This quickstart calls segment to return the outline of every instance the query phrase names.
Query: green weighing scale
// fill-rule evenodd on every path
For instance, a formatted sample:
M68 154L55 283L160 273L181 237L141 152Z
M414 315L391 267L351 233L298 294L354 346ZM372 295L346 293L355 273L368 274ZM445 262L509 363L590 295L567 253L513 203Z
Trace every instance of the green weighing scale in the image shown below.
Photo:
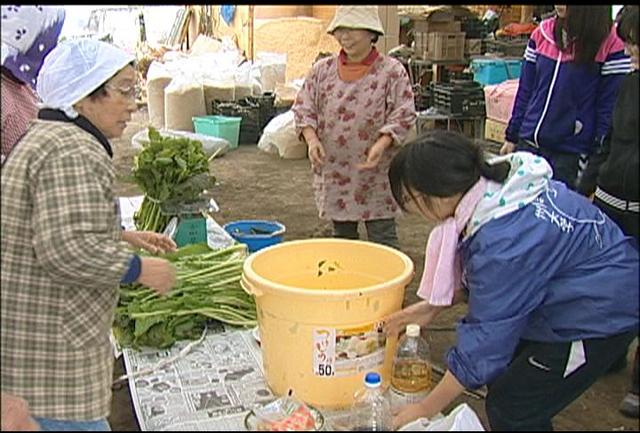
M169 222L163 233L171 237L179 248L190 244L203 243L207 243L207 213L218 212L219 208L214 199L209 197L196 202L188 203L162 205L160 209L162 213L171 217Z

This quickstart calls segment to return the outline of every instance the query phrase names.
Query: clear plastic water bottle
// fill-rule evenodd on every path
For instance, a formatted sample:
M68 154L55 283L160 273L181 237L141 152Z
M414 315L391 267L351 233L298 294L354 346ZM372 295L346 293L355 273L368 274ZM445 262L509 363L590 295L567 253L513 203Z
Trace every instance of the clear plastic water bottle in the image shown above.
M365 375L364 382L364 388L356 393L353 408L354 426L353 431L391 431L392 416L388 397L381 387L381 379L379 374L375 372L370 372Z
M427 396L432 386L432 369L430 361L430 352L428 343L420 335L420 326L416 324L409 324L406 328L406 332L399 342L394 359L392 371L390 396L393 409L404 405L418 402Z

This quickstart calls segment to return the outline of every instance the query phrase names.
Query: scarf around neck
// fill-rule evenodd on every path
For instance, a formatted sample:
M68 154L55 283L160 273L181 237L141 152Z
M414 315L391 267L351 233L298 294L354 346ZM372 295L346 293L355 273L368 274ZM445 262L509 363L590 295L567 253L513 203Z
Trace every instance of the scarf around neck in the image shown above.
M113 158L113 153L112 148L107 138L85 117L81 115L74 119L69 118L63 111L54 109L42 108L38 113L38 119L45 120L72 123L93 136L98 140L109 156L111 158Z
M485 224L504 215L517 211L534 201L539 195L547 189L553 174L551 167L544 158L527 152L515 152L511 154L494 158L488 161L489 165L506 161L510 163L511 168L504 182L500 183L481 178L463 197L456 208L454 215L434 228L429 237L426 250L424 271L417 295L432 305L441 306L451 305L455 291L461 288L462 266L458 249L459 238L464 229L464 239L471 237Z

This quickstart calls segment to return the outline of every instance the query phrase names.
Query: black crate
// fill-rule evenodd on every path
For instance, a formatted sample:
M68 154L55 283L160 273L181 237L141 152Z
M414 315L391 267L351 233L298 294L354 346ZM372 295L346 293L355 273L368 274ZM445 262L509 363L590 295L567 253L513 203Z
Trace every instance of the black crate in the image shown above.
M486 37L489 33L489 29L485 22L479 19L475 18L471 18L461 22L461 31L465 32L465 37L468 39L482 39Z
M213 114L220 115L238 117L242 118L240 129L239 144L257 144L264 128L267 124L276 114L274 106L275 95L271 93L266 93L261 96L253 97L255 96L248 97L236 102L213 101Z
M456 116L486 116L485 106L484 91L479 85L469 84L462 82L465 84L457 83L443 83L434 85L434 105L439 111Z
M416 111L423 111L429 109L433 104L433 97L432 92L428 91L422 91L414 94L415 105Z
M522 35L515 37L502 37L498 39L487 39L483 40L484 44L484 52L497 54L508 57L521 57L523 56L528 43L528 36Z

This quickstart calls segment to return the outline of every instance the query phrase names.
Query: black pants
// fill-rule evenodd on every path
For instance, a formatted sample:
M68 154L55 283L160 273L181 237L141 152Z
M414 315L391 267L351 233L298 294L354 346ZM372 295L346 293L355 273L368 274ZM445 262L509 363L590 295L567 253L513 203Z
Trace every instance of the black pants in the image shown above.
M576 185L578 177L579 167L579 154L555 151L536 147L529 142L520 139L515 150L522 151L527 151L543 157L549 162L553 170L553 179L564 182L571 190L576 190Z
M399 244L396 229L395 219L378 219L365 221L367 236L369 241L393 247L399 250ZM333 221L334 231L334 237L358 240L359 238L357 221Z
M563 377L570 353L571 343L541 343L522 340L516 350L514 358L506 371L488 386L488 393L486 403L486 411L492 431L553 431L551 420L554 416L575 400L599 378L605 374L611 365L625 353L629 344L637 334L635 330L607 338L583 340L586 362L567 377Z
M636 246L640 246L640 214L637 212L626 211L613 207L599 199L598 197L594 197L593 203L599 208L620 227L624 234L635 238L636 242Z
M611 206L601 200L597 196L594 199L594 204L600 208L605 213L622 229L623 233L636 239L636 247L640 249L640 221L639 214L636 212L624 211ZM629 391L638 395L640 391L640 364L640 347L637 347L634 359L634 364L632 372L632 383Z

